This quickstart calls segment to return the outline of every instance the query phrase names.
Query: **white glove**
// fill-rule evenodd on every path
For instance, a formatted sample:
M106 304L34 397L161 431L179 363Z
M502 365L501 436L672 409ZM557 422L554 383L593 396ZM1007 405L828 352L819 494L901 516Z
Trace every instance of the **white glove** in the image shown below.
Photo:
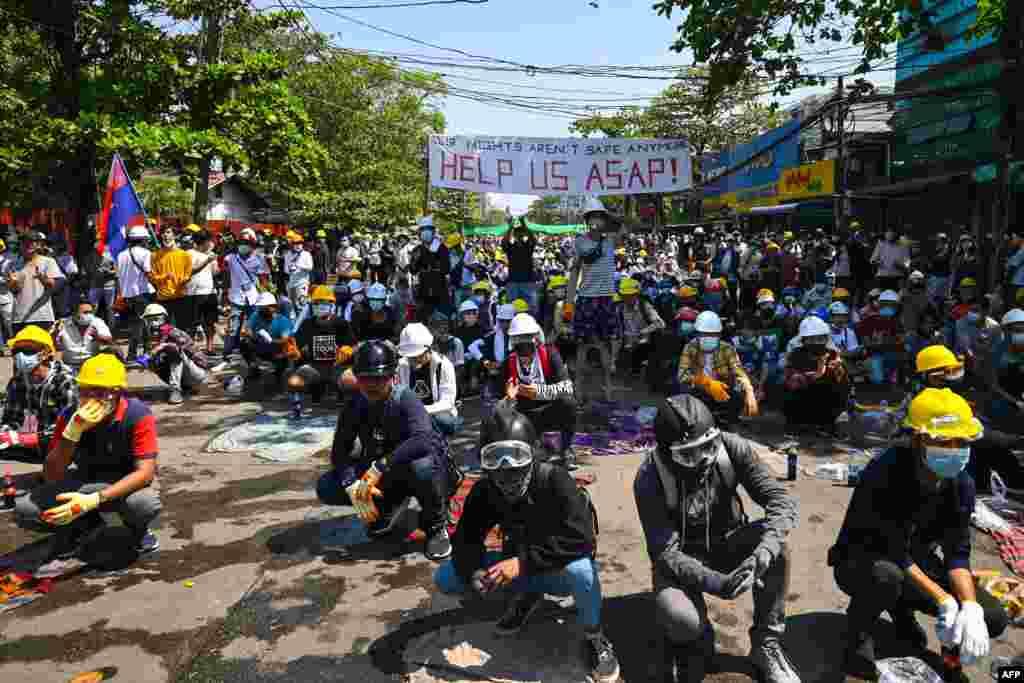
M938 617L936 624L936 638L944 645L953 645L959 642L959 638L955 636L955 627L959 611L959 606L955 598L948 596L939 604Z
M273 338L267 330L261 330L256 334L259 338L267 343L273 343Z
M973 601L965 601L962 605L955 622L954 631L956 640L960 645L960 654L963 664L970 665L978 659L987 655L990 647L987 625L984 619L984 612L980 605Z

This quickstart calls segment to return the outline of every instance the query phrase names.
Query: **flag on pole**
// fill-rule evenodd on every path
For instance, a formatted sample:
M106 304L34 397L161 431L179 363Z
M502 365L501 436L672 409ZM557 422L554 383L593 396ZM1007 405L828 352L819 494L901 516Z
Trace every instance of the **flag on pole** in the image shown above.
M105 248L109 249L111 257L116 260L118 256L127 246L127 233L130 228L136 226L147 226L145 210L126 171L124 164L119 155L115 154L113 159L102 208L97 226L96 248L98 253L102 254Z

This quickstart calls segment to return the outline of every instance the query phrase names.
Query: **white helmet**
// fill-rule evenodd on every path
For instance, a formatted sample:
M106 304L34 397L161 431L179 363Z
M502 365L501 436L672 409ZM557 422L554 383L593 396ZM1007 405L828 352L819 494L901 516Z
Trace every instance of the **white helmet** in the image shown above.
M476 303L472 300L466 300L460 305L459 309L459 313L462 314L468 312L477 312L479 308Z
M711 311L704 311L697 316L694 329L698 333L721 333L723 328L720 317L715 313Z
M594 213L603 213L607 215L608 211L600 200L595 196L591 196L586 199L584 210L582 215L585 220L588 215Z
M1024 323L1024 309L1016 308L1007 312L1002 319L1001 324L1004 327L1014 324Z
M150 235L149 232L145 226L134 226L129 229L128 234L128 239L148 239Z
M837 301L830 304L829 311L831 315L849 315L849 309L843 302Z
M351 280L348 284L349 292L353 295L361 293L364 291L364 286L362 280Z
M510 325L509 334L510 337L531 335L536 335L540 333L540 328L535 319L530 315L526 313L521 313L514 316Z
M367 295L368 299L386 299L388 295L387 289L382 283L375 283L367 289Z
M239 234L239 239L249 241L256 241L257 237L255 231L250 228L246 228L241 230Z
M885 290L880 294L879 299L880 303L899 303L900 299L899 295L896 291L892 290Z
M799 338L821 336L826 336L830 335L831 331L828 325L822 319L812 315L804 318L800 324L798 334Z
M704 229L701 227L696 227L693 231L692 235L704 235L705 233Z
M261 292L256 303L256 307L264 307L277 305L278 303L276 296L270 292Z
M151 317L159 315L168 316L168 313L165 307L157 303L150 303L144 310L143 317Z
M499 321L508 320L508 321L513 320L516 315L516 311L513 304L503 304L497 307L497 318Z
M410 323L401 332L398 348L399 355L406 357L413 357L422 355L433 343L434 338L427 326L422 323Z
M919 281L925 279L924 273L918 270L916 270L909 274L909 280L914 281Z

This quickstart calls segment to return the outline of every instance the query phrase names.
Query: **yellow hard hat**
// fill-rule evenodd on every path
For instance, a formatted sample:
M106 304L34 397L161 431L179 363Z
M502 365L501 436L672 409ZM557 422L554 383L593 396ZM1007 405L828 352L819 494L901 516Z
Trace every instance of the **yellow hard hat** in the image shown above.
M495 256L495 261L507 264L508 260L506 255L502 252L498 252Z
M349 275L350 279L359 280L363 277L361 271L355 269L351 271L350 270Z
M321 238L326 238L327 236L326 231L322 229L320 229L316 231L316 237Z
M640 285L634 278L624 278L620 283L619 290L619 294L624 296L631 295L637 295L640 291Z
M832 299L849 299L851 295L847 289L841 287L833 288L832 295Z
M785 240L789 240L793 239L794 235L792 231L785 231L783 234L783 239Z
M766 288L762 288L757 292L756 299L760 299L763 297L771 297L774 301L774 294L771 289Z
M622 299L620 295L616 293L616 294L613 295L613 302L616 303L620 303Z
M976 279L972 277L964 277L960 283L960 287L976 287L977 283Z
M943 369L956 370L962 368L962 363L956 357L951 350L942 345L932 345L923 349L917 354L915 362L916 373L925 373Z
M777 251L780 249L779 245L774 242L768 242L766 245L766 251Z
M323 302L336 303L336 297L333 288L326 285L317 285L313 290L310 297L310 301L314 303Z
M688 298L693 298L697 296L697 292L696 288L689 286L682 286L678 291L678 296L685 299Z
M285 236L287 241L291 243L300 243L304 241L302 235L294 231L289 230Z
M615 250L615 254L618 256L624 256L626 252L625 248L621 247L620 247Z
M104 353L91 358L83 364L76 381L81 385L92 387L109 388L124 388L126 384L126 369L122 362L112 354Z
M5 240L0 239L0 250L5 250L6 248L6 243L3 241Z
M529 311L529 305L523 298L519 298L513 301L513 305L517 314L520 313L525 313Z
M195 233L201 232L202 229L197 224L191 223L185 227L185 231Z
M55 352L55 347L54 342L51 336L47 331L36 325L28 325L21 330L11 341L9 345L12 351L16 351L20 344L30 343L39 345L45 347L51 354Z
M937 440L963 439L972 441L980 438L983 432L982 424L974 417L973 412L966 400L949 389L928 388L923 390L911 401L903 426Z
M642 250L638 253L641 258L645 258L648 257L648 253L646 250Z
M568 277L559 275L552 277L549 283L547 288L549 291L560 287L568 287Z
M484 280L480 280L473 284L471 290L475 292L484 292L489 293L493 291L493 287L488 281Z
M445 242L447 248L452 248L461 245L463 241L463 238L461 234L457 232L447 235Z

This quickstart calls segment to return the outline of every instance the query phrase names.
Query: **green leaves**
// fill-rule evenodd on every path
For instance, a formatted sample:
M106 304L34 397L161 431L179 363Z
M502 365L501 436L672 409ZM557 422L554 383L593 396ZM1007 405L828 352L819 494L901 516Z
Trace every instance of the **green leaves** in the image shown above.
M695 62L709 64L711 77L706 87L707 93L714 94L753 76L770 80L775 94L785 94L800 86L817 84L816 69L803 45L815 45L820 55L821 45L840 44L847 40L861 48L861 72L889 56L892 46L900 36L930 27L929 16L920 0L659 0L652 6L656 13L671 19L677 9L682 15L676 40L671 47L675 51L693 50ZM979 17L972 31L974 35L998 32L1005 26L1007 3L1014 0L978 0Z

